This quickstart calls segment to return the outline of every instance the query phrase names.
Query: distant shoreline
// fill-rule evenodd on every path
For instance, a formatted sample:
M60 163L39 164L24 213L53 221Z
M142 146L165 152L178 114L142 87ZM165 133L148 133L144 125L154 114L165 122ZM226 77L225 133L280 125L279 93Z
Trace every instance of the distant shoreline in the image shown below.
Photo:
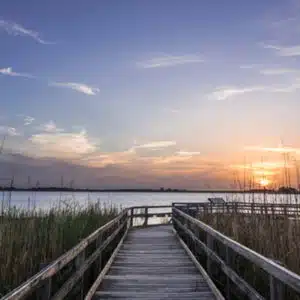
M23 192L92 192L105 193L112 192L116 193L120 192L127 193L209 193L232 194L236 194L253 193L262 194L260 193L273 194L300 194L300 192L295 189L281 190L261 190L257 189L253 190L196 190L174 189L163 189L165 190L159 189L79 189L52 187L28 188L14 188L7 187L0 189L0 191Z

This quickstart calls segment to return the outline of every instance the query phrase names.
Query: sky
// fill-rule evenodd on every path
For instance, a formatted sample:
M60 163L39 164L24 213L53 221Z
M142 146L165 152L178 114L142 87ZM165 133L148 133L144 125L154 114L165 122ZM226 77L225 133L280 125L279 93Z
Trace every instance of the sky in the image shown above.
M2 141L2 152L0 156L0 175L4 178L14 177L17 185L27 185L38 180L41 185L60 185L62 175L65 183L72 182L78 187L121 188L157 188L162 187L195 189L232 187L240 180L268 186L282 184L284 171L288 169L295 185L300 148L299 120L300 70L300 0L215 1L184 0L73 1L7 0L0 2L0 134Z

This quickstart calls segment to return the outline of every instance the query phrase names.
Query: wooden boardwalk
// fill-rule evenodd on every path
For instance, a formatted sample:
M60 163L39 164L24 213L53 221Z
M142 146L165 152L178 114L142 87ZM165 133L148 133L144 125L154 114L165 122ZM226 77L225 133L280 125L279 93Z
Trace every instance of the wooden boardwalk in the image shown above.
M199 271L189 257L172 230L172 226L159 226L133 229L129 232L114 261L107 274L95 294L94 299L204 299L217 299L205 278Z

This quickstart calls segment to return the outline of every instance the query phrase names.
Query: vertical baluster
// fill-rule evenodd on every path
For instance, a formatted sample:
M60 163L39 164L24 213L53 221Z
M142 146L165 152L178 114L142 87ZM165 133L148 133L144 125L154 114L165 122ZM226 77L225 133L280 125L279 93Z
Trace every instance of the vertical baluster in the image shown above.
M230 279L227 274L226 277L226 298L229 299L230 299ZM226 254L226 264L230 269L230 257L229 250L228 246L224 246L227 248L225 248Z
M39 289L37 293L37 299L40 300L49 300L51 299L52 285L52 279L51 277L47 279L46 279L42 287L40 288Z
M206 233L206 243L207 247L211 250L213 250L213 237L208 233ZM207 254L207 272L210 277L212 274L211 265L211 261L210 254Z
M131 208L130 213L130 227L133 227L133 222L134 208Z
M144 226L145 228L148 224L148 207L145 207L145 215Z
M284 299L283 284L271 275L269 275L270 293L270 300L282 300Z
M76 257L75 262L75 266L77 270L81 267L85 260L85 250L84 250ZM83 299L84 297L84 275L83 275L79 282L80 286L80 299Z
M96 275L97 277L100 272L101 272L102 266L102 250L97 260L95 266L96 264ZM96 241L96 250L100 248L102 243L102 232L101 232L98 237Z

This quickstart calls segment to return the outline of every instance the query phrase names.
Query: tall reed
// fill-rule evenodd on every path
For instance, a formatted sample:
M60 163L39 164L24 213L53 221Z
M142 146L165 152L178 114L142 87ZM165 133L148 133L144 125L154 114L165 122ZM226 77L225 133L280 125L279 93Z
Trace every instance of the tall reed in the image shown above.
M6 293L40 270L42 266L49 263L74 246L82 239L113 218L118 214L118 209L114 207L101 206L100 203L89 203L85 206L81 206L75 202L65 202L46 211L38 210L20 210L15 208L11 208L4 211L0 218L0 296Z

